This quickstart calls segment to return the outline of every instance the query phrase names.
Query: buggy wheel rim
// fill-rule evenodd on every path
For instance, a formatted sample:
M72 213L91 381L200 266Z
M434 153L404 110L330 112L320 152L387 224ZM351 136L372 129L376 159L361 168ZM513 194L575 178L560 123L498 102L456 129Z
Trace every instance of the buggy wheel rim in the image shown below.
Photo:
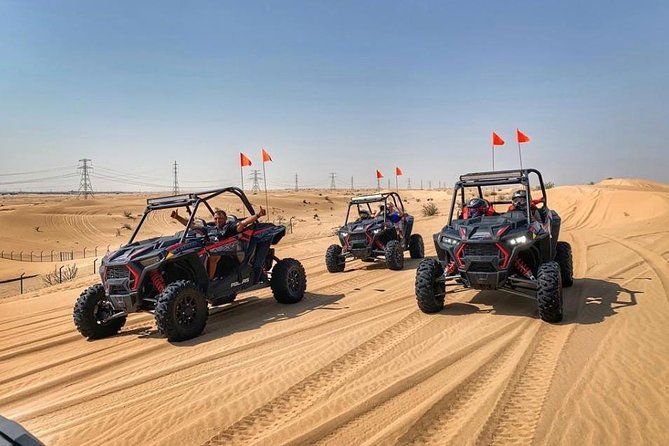
M299 291L299 289L301 284L301 280L300 275L297 269L293 269L289 271L287 279L288 287L290 291L294 293L298 291Z
M192 325L198 313L197 306L195 299L190 295L185 295L178 301L175 307L176 318L178 325L186 327Z

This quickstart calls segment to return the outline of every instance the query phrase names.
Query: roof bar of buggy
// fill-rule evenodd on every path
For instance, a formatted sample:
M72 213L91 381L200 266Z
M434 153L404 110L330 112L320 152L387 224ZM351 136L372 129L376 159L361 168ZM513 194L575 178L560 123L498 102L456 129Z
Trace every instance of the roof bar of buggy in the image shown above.
M147 199L147 206L141 220L135 229L130 239L126 245L132 244L138 232L149 212L157 210L181 207L187 207L194 206L186 226L186 229L190 227L195 216L197 208L200 203L204 203L213 216L213 211L207 201L223 193L229 192L238 197L242 202L251 215L255 215L255 211L242 190L236 187L226 187L228 188L216 189L195 193L172 196L152 198ZM182 242L185 237L187 231L185 230L182 236Z

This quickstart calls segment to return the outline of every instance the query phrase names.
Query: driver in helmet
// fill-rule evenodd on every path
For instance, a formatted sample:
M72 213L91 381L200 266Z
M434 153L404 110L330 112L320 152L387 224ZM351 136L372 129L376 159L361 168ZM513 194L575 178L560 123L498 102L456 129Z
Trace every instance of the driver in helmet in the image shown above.
M477 197L469 200L465 206L462 213L462 219L474 218L482 216L489 216L494 215L494 208L490 205L488 201L482 198Z
M512 196L512 204L509 208L509 211L521 211L526 212L529 204L530 208L530 231L538 234L544 230L541 224L542 219L536 205L529 200L525 189L521 189L514 192Z

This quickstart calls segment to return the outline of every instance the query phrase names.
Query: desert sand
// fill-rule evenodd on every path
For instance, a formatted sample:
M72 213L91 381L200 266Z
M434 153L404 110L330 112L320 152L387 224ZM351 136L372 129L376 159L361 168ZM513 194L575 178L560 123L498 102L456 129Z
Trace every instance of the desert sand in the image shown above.
M133 314L119 335L94 342L83 339L72 324L72 307L82 289L100 280L93 272L91 250L97 245L101 251L127 241L131 231L121 225L134 225L145 204L145 196L111 195L84 201L64 196L4 196L0 198L1 251L89 250L89 257L75 260L81 271L75 280L46 288L33 281L33 289L20 296L17 283L0 285L0 414L18 421L48 445L217 445L510 444L669 444L669 185L641 180L616 179L589 186L568 186L549 189L549 205L563 216L562 238L574 247L575 286L565 289L565 318L559 325L539 321L534 301L498 292L468 291L447 295L446 308L435 316L420 313L414 299L415 260L407 260L403 271L389 271L382 265L351 261L343 274L328 274L324 264L325 248L336 241L331 230L343 221L348 194L344 191L270 192L271 218L293 219L294 229L277 247L278 256L299 258L307 270L308 294L298 305L278 305L268 289L240 295L235 303L212 309L203 335L190 341L171 344L157 333L151 313ZM403 191L407 210L416 216L416 231L424 236L427 256L435 256L432 235L446 223L450 191ZM44 274L67 262L32 262L0 259L0 280L25 274ZM429 198L439 207L440 216L421 217L421 207ZM151 222L171 232L179 229L170 220ZM264 195L250 196L255 205L264 204Z

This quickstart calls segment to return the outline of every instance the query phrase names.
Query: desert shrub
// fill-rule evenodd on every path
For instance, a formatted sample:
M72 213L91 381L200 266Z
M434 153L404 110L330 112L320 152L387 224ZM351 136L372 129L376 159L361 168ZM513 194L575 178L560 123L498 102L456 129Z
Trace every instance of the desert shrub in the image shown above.
M128 218L129 219L134 219L134 218L131 212L127 210L124 210L123 213L124 217Z
M423 216L433 216L438 214L438 209L436 205L432 202L426 204L424 204L422 208L422 212Z
M71 265L67 265L59 274L59 270L55 265L53 273L49 273L42 277L43 282L47 285L53 285L65 282L76 278L78 271L76 263Z
M545 184L545 189L550 189L555 187L555 184L552 182L548 182L546 183Z
M129 224L125 223L122 225L122 229L131 230L132 228Z

